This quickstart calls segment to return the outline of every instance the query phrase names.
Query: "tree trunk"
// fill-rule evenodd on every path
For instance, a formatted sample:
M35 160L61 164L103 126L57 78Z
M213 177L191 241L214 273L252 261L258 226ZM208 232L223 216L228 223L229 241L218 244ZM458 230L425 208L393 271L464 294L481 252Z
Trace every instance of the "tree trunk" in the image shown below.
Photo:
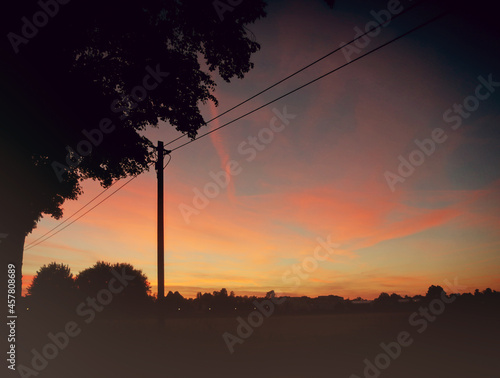
M1 272L0 277L2 277L2 281L0 285L6 289L0 295L5 297L7 293L8 281L8 274L9 264L14 264L16 272L15 274L16 282L16 303L22 294L22 266L25 236L24 231L20 232L12 232L8 234L0 234L0 250Z
M2 307L2 328L0 342L2 354L10 358L12 349L10 345L15 345L16 356L15 367L20 363L19 359L21 346L18 342L21 326L20 322L22 283L22 265L25 236L24 231L18 232L6 231L0 230L0 304ZM2 372L1 376L19 376L17 371L14 371L7 367L12 363L3 361L1 368ZM8 281L13 279L13 270L15 270L15 290L13 291L12 280L10 286ZM11 337L14 336L15 340Z

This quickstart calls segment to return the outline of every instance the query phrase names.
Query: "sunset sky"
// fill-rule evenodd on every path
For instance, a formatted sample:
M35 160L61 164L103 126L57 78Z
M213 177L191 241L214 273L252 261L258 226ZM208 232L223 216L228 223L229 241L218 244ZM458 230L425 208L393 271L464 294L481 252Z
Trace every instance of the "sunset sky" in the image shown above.
M487 29L452 14L422 29L253 114L172 153L172 159L165 172L165 288L189 297L227 287L238 295L261 294L273 289L279 294L316 296L332 294L353 298L359 296L371 299L384 292L412 295L424 293L430 285L456 279L469 290L490 288L500 290L500 191L499 156L500 86L483 84L500 82L498 67L498 43ZM228 84L219 79L215 94L220 106L201 106L206 121L356 37L356 27L363 30L374 14L387 8L387 2L337 1L333 10L320 0L310 1L269 1L268 16L249 27L263 48L252 57L256 67L242 80L234 80ZM131 263L147 275L156 293L156 176L153 170L146 172L68 228L43 243L25 251L23 270L25 288L41 265L54 261L68 264L75 274L100 260ZM200 134L219 126L347 62L341 51L201 129ZM350 58L355 58L439 13L429 2L393 21ZM222 175L229 161L237 162L239 173L196 213L188 216L180 210L192 206L195 192L216 187L213 175ZM320 237L338 245L327 261L322 261L303 278L292 272L293 266L312 259ZM84 182L84 196L64 204L65 219L103 190L96 182ZM386 177L388 171L398 175L399 157L408 158L424 158L409 176L389 187ZM151 140L168 142L180 135L164 122L159 130L145 132ZM46 217L27 239L27 245L61 222ZM417 153L416 139L421 141L440 134L433 153ZM291 114L288 125L274 118L278 112ZM454 103L475 110L455 114ZM257 138L260 150L251 146L249 138ZM166 148L173 148L189 140L184 138ZM402 0L400 7L404 10L412 2ZM271 122L282 131L269 131Z

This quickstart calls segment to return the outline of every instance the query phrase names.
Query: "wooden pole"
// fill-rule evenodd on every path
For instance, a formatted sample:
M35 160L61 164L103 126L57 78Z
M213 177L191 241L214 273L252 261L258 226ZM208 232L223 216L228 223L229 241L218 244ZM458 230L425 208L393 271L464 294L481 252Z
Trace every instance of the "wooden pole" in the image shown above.
M164 149L164 143L159 140L157 149L158 157L156 164L157 178L158 182L157 199L157 267L158 289L158 299L163 301L164 295L164 177L163 173Z

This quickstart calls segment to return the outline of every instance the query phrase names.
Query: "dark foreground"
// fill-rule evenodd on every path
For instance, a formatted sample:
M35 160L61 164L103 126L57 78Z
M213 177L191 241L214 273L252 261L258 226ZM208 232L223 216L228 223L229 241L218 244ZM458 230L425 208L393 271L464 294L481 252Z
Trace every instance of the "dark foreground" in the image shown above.
M500 377L500 362L498 357L500 334L499 313L483 311L455 312L447 310L424 328L422 319L418 324L408 322L411 313L356 313L328 315L284 316L275 315L265 319L242 344L235 344L232 355L222 336L226 331L237 337L237 317L185 318L166 318L162 326L156 318L137 320L100 314L87 325L81 317L68 315L44 319L26 316L19 324L17 367L23 365L42 377L58 378L75 377L177 377L181 378L202 377L316 378L327 377L393 377L401 378L444 377ZM79 334L66 340L61 334L68 322L73 320L78 325ZM52 349L46 345L55 343L47 336L49 332L59 337L58 341L64 348ZM412 345L397 347L394 343L402 331L407 337L405 342ZM53 359L33 358L33 349L42 354L44 350ZM382 349L381 344L392 345L392 357ZM377 363L383 368L365 368L372 363ZM27 371L19 376L32 377Z

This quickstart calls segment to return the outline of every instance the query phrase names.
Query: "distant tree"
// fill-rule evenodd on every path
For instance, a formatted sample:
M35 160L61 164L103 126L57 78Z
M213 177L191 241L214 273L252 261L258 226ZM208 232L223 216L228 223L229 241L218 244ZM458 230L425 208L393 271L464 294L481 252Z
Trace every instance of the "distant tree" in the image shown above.
M214 298L212 294L208 293L204 293L198 292L196 297L193 302L193 307L201 311L208 311L213 307L214 303Z
M131 264L125 263L121 263L111 264L107 262L99 261L93 266L84 270L77 275L75 282L80 294L85 297L95 297L100 290L105 289L109 289L110 280L114 279L113 287L119 287L121 283L116 277L123 274L135 277L129 281L122 291L113 295L113 302L118 302L123 304L128 303L135 303L147 300L150 293L151 286L146 275L140 270L134 268Z
M394 293L393 292L390 296L390 298L393 302L397 302L401 299L403 298L398 294Z
M442 295L446 295L443 288L440 286L431 285L428 289L427 293L426 294L426 299L431 299L440 298Z
M487 298L492 298L494 295L494 291L490 288L485 289L482 293Z
M172 310L179 310L177 309L185 310L185 304L187 304L187 302L183 296L177 291L173 292L169 291L166 296L163 304L167 309Z
M235 298L228 295L227 289L223 288L219 291L214 291L213 293L213 297L211 303L213 304L213 308L218 312L223 311L228 311L232 308L234 308Z
M389 308L394 308L398 303L397 299L396 294L389 295L388 293L384 292L382 292L373 302L375 307L382 308L382 309Z
M93 266L82 271L76 276L75 282L78 289L81 294L86 297L89 296L95 296L99 290L104 289L108 287L109 281L113 277L112 272L113 268L111 264L107 262L101 261L97 261Z
M482 293L482 295L484 299L484 301L490 305L496 306L497 308L500 307L500 292L495 291L490 288L486 288Z
M266 299L271 299L275 297L275 293L274 290L270 290L272 291L267 292L265 296Z
M48 307L55 305L64 305L71 301L75 293L75 284L73 276L68 265L61 264L53 262L47 265L43 265L37 272L27 290L31 302L37 305L41 305L45 303Z
M177 291L176 290L173 294L172 291L169 291L169 292L167 296L168 298L169 294L173 299L180 303L181 303L185 300L183 296Z
M32 296L49 294L49 295L61 292L68 292L74 288L74 281L73 276L68 265L60 264L53 262L47 265L43 265L36 273L30 285L27 289L28 294Z
M471 293L470 292L468 293L461 293L459 296L459 298L460 302L464 303L469 304L475 301L476 297Z
M390 300L390 295L388 294L389 293L383 292L379 295L379 297L375 299L375 301L382 302L389 302Z

